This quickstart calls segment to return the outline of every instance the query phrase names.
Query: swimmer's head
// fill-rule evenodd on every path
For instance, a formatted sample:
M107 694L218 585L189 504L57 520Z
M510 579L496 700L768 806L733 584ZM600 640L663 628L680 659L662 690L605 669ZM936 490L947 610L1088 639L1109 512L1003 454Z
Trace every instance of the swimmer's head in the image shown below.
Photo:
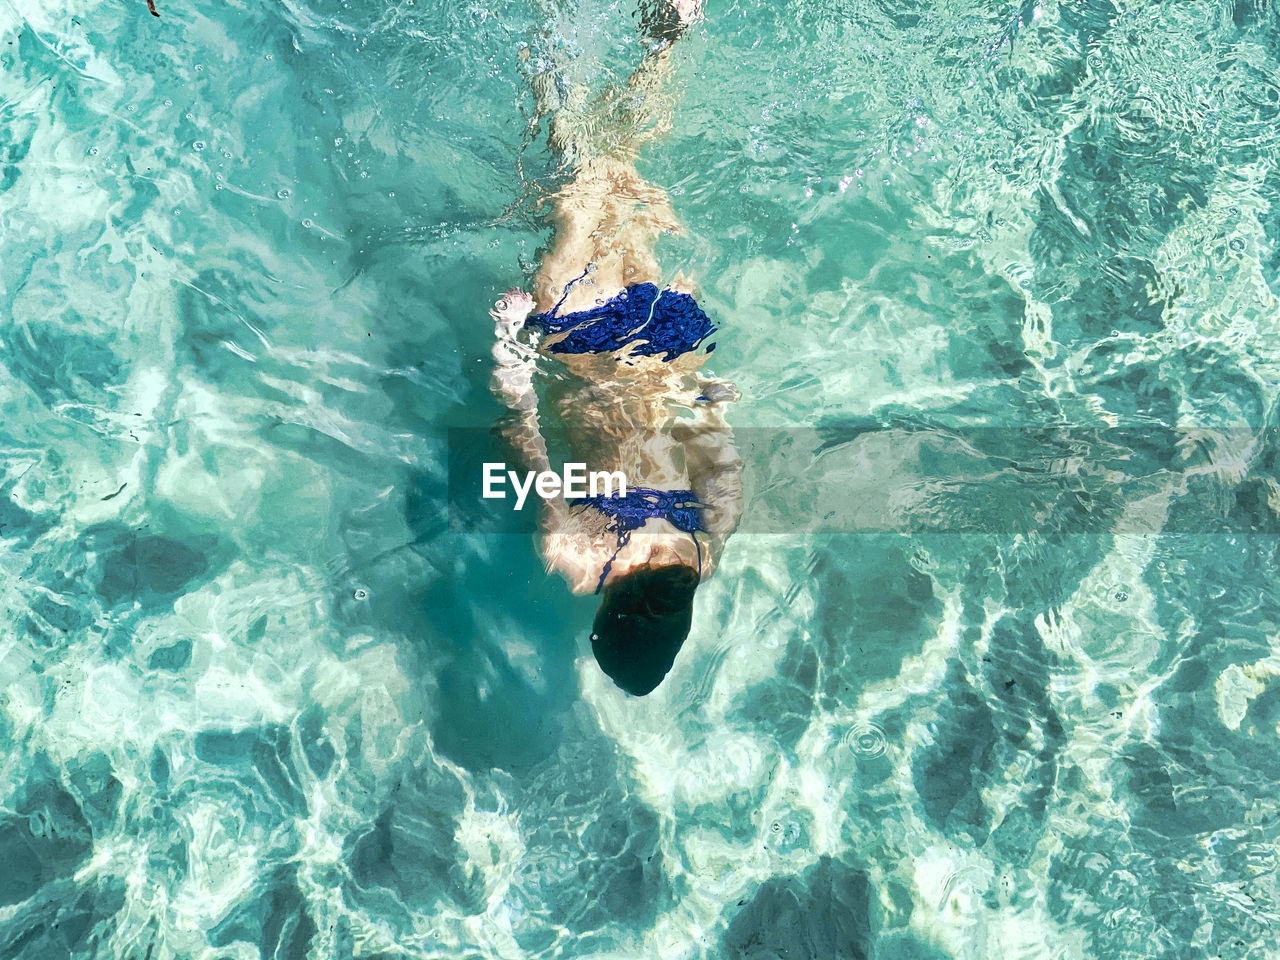
M670 669L690 629L694 593L699 581L698 571L684 564L641 566L613 579L605 586L600 607L595 617L591 639L593 651L600 666L622 690L642 697L657 687Z

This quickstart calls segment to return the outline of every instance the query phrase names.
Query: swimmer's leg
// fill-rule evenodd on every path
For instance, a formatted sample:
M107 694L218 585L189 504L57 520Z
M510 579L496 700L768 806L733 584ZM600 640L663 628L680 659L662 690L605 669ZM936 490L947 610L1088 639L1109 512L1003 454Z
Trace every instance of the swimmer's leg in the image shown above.
M540 115L551 116L550 144L574 170L574 178L554 198L555 243L535 278L534 295L538 311L547 311L563 300L564 313L587 308L637 282L663 283L654 251L658 235L680 229L666 192L642 180L633 163L639 146L669 126L672 102L666 91L673 40L701 17L701 0L646 0L640 18L647 50L624 92L596 100L596 109L584 109L586 90L564 83L564 73L548 67L532 77ZM584 278L583 271L590 264L593 270Z
M556 230L553 248L543 261L536 278L534 291L539 310L547 310L560 301L568 285L582 276L586 264L594 265L591 273L571 288L562 308L566 313L592 306L596 300L612 296L631 283L662 282L654 250L659 234L680 229L665 191L644 181L628 161L602 159L583 164L574 180L555 194L552 220Z
M601 157L633 162L641 145L668 131L674 102L665 89L671 73L671 51L674 41L685 34L691 25L702 19L701 0L642 0L640 12L640 33L645 53L626 85L611 85L594 97L584 84L573 79L572 55L563 45L550 41L537 53L526 50L521 56L531 68L530 82L536 99L536 119L549 118L549 142L555 152L574 170Z
M640 15L641 35L655 43L671 43L683 36L693 24L703 19L702 0L642 0Z
M627 83L631 122L641 141L649 141L671 130L671 117L676 107L676 100L669 89L672 70L671 51L675 42L686 35L692 25L703 19L703 4L697 0L647 0L640 7L640 39L646 47L645 55Z

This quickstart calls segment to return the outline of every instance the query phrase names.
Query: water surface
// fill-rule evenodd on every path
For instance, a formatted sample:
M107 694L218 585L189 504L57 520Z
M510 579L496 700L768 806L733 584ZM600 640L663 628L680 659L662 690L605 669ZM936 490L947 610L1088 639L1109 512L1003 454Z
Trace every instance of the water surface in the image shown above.
M757 483L719 574L700 590L692 636L665 685L643 701L623 697L596 669L585 641L594 606L543 575L531 539L451 532L447 494L448 428L491 424L488 305L510 284L528 280L550 236L536 202L561 176L531 122L530 59L559 48L592 84L625 75L634 57L628 5L157 1L158 19L139 2L56 1L0 7L0 764L0 956L19 958L761 957L1265 957L1279 950L1276 881L1280 610L1276 588L1280 26L1267 0L1020 3L908 0L717 2L676 56L681 103L669 138L647 150L641 171L669 189L687 227L661 254L701 282L703 305L725 325L712 366L741 388L734 424L785 445L787 462L858 480L871 453L886 489L909 492L889 531L822 527L779 486ZM1006 505L1046 426L1071 430L1089 503L1056 490L1032 513ZM882 428L949 432L930 458L969 446L965 468L866 440ZM1124 444L1091 447L1092 430L1123 429ZM761 476L777 449L744 444Z

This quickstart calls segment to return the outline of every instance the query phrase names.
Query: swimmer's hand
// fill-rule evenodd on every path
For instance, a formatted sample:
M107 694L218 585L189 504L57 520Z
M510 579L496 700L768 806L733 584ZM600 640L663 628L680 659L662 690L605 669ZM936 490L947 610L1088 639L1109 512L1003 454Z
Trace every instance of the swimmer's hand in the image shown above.
M731 404L740 400L740 394L736 386L731 382L722 378L698 376L697 382L701 390L700 399L711 404Z
M515 334L522 328L527 317L533 311L534 303L531 295L517 288L510 288L491 310L490 315L495 323L495 333L500 340L514 338Z
M489 312L494 322L495 342L491 351L496 363L491 383L492 388L497 398L512 410L530 410L536 405L536 395L532 386L532 376L535 364L535 351L516 337L534 306L532 296L513 287Z

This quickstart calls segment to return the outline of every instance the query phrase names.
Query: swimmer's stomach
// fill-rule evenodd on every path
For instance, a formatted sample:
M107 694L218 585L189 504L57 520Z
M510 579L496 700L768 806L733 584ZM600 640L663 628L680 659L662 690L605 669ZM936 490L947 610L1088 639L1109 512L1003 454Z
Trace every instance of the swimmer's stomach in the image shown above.
M628 412L615 407L593 406L562 417L568 447L574 461L583 463L588 471L622 472L628 486L668 490L692 490L688 469L685 444L672 433L678 421L665 416L665 410L660 408L661 421L623 415Z
M650 365L643 371L619 372L614 364L596 362L585 372L580 367L575 376L563 378L548 385L546 395L562 423L572 431L588 436L592 433L602 433L613 436L668 430L671 426L697 413L703 405L697 402L704 386L700 380L689 372L664 365L659 369ZM652 358L641 359L661 364Z

